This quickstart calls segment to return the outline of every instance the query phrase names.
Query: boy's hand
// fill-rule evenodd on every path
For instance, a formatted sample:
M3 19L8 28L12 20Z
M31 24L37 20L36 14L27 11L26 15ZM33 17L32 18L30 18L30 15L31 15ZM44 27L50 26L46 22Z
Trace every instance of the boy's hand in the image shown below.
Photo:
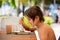
M22 17L21 19L20 17L19 22L19 24L22 24L24 22Z

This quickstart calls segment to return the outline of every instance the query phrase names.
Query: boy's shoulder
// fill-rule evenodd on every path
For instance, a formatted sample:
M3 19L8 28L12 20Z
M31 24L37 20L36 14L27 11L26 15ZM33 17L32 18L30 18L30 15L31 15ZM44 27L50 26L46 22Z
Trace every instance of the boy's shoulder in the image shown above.
M44 28L48 31L53 31L52 27L49 25L47 24L46 23Z

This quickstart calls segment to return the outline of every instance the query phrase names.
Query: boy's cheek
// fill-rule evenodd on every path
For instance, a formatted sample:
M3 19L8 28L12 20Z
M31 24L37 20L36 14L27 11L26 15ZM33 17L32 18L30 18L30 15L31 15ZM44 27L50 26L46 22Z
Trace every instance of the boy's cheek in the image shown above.
M33 25L33 21L31 20L28 22Z
M37 21L34 21L34 25L38 24L37 23Z

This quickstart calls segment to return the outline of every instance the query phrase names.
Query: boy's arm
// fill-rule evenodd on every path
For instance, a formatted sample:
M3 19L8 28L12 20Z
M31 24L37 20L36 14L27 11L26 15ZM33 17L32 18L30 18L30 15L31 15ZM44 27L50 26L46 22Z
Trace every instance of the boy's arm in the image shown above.
M56 40L56 38L53 30L51 29L49 32L49 39L52 40Z
M22 25L25 29L29 31L33 31L37 29L34 27L29 27L23 23L22 24Z
M24 23L23 19L20 19L19 21L20 25L21 23L22 25L25 29L29 31L33 31L36 30L36 27L29 27Z

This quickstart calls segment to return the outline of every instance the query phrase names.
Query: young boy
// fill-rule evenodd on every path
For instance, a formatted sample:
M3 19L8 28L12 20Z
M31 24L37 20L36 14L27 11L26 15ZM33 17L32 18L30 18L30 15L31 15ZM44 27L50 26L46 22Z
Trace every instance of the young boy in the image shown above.
M22 24L22 25L26 30L33 31L37 30L38 32L38 33L40 40L56 40L55 35L52 29L49 25L45 24L44 21L43 14L41 10L38 6L34 6L25 11L26 18L27 18L29 22L32 26L33 27L29 27L24 23L23 19L24 18L20 19L20 24Z

